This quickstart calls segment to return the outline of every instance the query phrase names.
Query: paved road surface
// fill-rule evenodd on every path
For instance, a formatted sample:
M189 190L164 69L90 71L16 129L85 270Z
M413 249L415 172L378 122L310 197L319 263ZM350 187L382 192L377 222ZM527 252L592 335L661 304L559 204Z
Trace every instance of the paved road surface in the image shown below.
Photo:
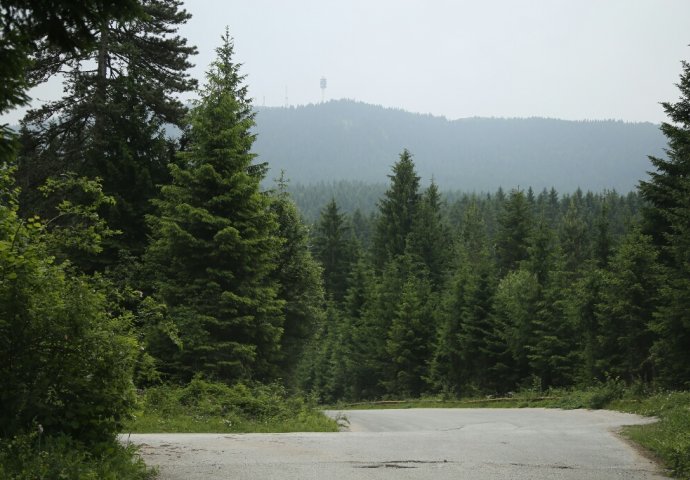
M645 423L651 420L633 415L607 411L535 409L409 409L405 410L364 410L342 412L350 419L349 431L338 433L248 434L148 434L131 435L130 441L140 444L146 463L160 466L161 480L231 479L244 480L266 479L287 480L414 479L434 480L457 479L617 479L644 480L665 478L655 465L614 433L622 425ZM339 412L326 412L335 417Z

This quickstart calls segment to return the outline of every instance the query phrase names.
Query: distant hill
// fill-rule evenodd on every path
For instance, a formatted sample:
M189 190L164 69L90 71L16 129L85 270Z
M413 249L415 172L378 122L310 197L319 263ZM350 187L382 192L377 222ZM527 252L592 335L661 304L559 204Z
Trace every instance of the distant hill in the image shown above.
M517 119L471 118L450 121L442 117L418 114L351 101L341 100L320 104L286 108L258 107L255 152L270 165L269 179L276 178L283 169L291 181L306 184L325 181L350 180L379 183L386 182L390 169L404 147L411 151L424 185L433 176L441 188L477 192L494 191L499 187L507 188L532 186L536 191L554 186L560 192L571 192L578 188L595 191L610 189L626 192L632 190L651 167L646 155L662 155L666 142L657 125L650 123L629 123L618 121L569 121L540 118Z

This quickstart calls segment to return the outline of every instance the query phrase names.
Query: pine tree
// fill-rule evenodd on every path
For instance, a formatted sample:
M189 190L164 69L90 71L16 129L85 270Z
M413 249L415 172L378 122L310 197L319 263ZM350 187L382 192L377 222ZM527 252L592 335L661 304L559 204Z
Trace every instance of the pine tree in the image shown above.
M0 29L4 33L0 45L0 86L0 115L5 113L18 106L26 105L29 100L26 90L32 85L27 73L31 65L30 57L36 50L40 42L56 51L66 54L78 52L92 47L95 41L93 32L99 25L112 20L126 21L141 13L138 0L107 1L93 0L58 0L51 2L49 7L40 0L4 0L0 12ZM7 125L0 125L0 164L13 160L14 144L14 135Z
M569 202L568 209L562 219L559 232L561 249L565 257L565 267L568 272L574 273L584 266L585 262L590 256L590 239L587 234L587 226L582 216L581 208L577 205L580 203L573 199Z
M604 198L601 205L595 226L596 230L596 235L594 239L594 258L597 264L597 266L602 268L607 265L613 248L614 241L611 235L611 227L609 218L609 205L608 200Z
M594 263L589 262L582 276L573 287L574 312L576 323L580 338L580 362L577 380L579 384L586 385L596 380L605 380L605 375L600 369L601 364L599 360L605 355L603 351L601 341L602 335L600 321L597 311L602 302L605 271Z
M659 376L668 387L687 388L690 384L690 299L690 189L690 113L688 106L690 100L690 63L682 62L683 70L678 85L682 96L676 103L666 102L662 104L670 121L662 123L661 130L668 139L667 158L649 157L656 171L650 172L650 180L641 182L639 188L640 194L648 204L643 210L644 232L652 236L655 245L660 247L659 258L665 269L665 280L661 286L660 306L654 316L652 327L659 337L653 349L655 360L659 368Z
M678 221L677 214L684 204L687 179L690 175L690 156L688 152L690 145L690 113L686 105L690 97L690 62L682 62L683 69L678 86L681 92L681 98L675 103L665 102L661 103L670 121L662 123L661 130L668 140L667 159L651 156L649 158L654 168L649 174L650 180L640 182L639 189L641 195L648 203L643 210L643 232L652 236L655 245L665 247L670 245ZM670 261L669 252L662 250L662 259Z
M449 230L442 217L441 213L442 201L437 185L432 181L431 185L427 188L421 197L409 237L406 251L419 258L429 271L430 279L435 289L439 288L444 280L449 268L450 249L451 245L449 241L450 235Z
M605 275L601 301L595 308L600 327L599 336L601 356L598 361L598 370L614 377L620 377L630 382L637 379L652 380L653 370L650 357L650 350L655 337L649 326L656 304L658 275L657 254L651 243L651 237L642 235L638 229L634 229L626 236L612 259L608 271Z
M100 212L111 227L122 233L105 243L105 252L91 268L114 264L121 250L140 255L146 243L145 215L152 211L150 201L157 196L159 185L169 181L167 166L177 145L166 136L166 126L182 127L186 109L175 95L191 90L196 83L185 71L192 66L187 58L197 51L175 33L190 17L178 0L141 0L141 16L123 22L104 20L93 28L94 43L92 48L66 54L45 43L38 49L31 73L31 80L37 84L62 73L66 83L64 97L29 112L23 122L22 149L19 161L19 178L23 191L24 211L48 216L54 206L39 196L31 195L50 177L72 172L80 176L102 179L105 193L116 198L116 203Z
M431 377L436 387L450 393L460 394L467 387L473 387L482 390L489 387L486 373L490 366L486 341L490 332L493 297L495 286L495 275L488 246L486 228L476 202L472 202L465 212L456 252L454 274L446 288L443 313L440 320L434 355L431 365Z
M553 385L566 385L574 378L577 361L579 337L576 336L576 300L572 287L575 277L566 267L567 260L559 245L553 228L549 226L547 216L541 215L530 238L529 258L524 264L524 268L533 275L535 281L530 289L532 293L522 292L516 294L525 297L530 297L529 306L525 307L529 313L529 338L522 337L516 344L524 343L522 353L526 356L531 374L539 378L542 387L546 388Z
M386 350L392 361L392 377L385 382L389 392L397 395L417 397L427 389L426 379L428 375L428 364L431 358L433 335L435 331L435 324L433 312L436 310L435 297L432 293L431 283L424 274L415 273L408 276L402 288L399 302L396 307L387 336Z
M315 258L320 262L323 268L324 290L337 302L341 302L344 298L348 287L347 280L354 255L354 247L345 217L340 211L334 199L332 199L321 212L321 216L315 230L313 250Z
M374 369L376 349L380 346L380 337L374 337L383 333L367 314L375 290L372 267L364 258L360 257L353 265L348 281L349 287L342 306L344 320L341 341L342 360L337 369L336 375L344 381L344 397L353 400L358 400L372 395L378 388L377 379L371 376Z
M530 206L523 191L513 189L505 202L499 220L498 231L496 237L496 252L499 270L502 275L517 268L520 262L528 258L528 241L532 227L532 215Z
M308 340L312 337L323 313L324 296L321 281L321 269L309 251L308 232L286 188L286 182L281 178L278 189L272 196L271 208L278 222L277 235L282 241L276 261L277 267L272 276L279 286L278 297L284 301L284 322L281 340L281 356L280 367L282 378L287 381L293 382L294 372Z
M389 332L396 316L404 286L411 273L413 262L409 256L400 255L386 265L384 271L369 282L369 289L362 313L354 327L352 342L356 347L353 352L353 360L357 361L355 380L360 398L372 399L379 398L387 391L386 387L393 384L395 367L386 347Z
M528 357L532 371L540 379L542 388L571 385L576 375L579 352L578 336L576 330L577 322L575 301L569 292L574 279L566 266L567 261L560 249L556 249L548 275L539 295L533 323L533 339L528 346Z
M389 176L391 183L383 198L379 203L379 219L376 225L373 248L375 263L380 270L389 261L400 255L404 254L407 244L408 235L411 233L420 200L419 187L419 178L416 173L411 153L405 149L400 155L399 161L393 166L393 174Z
M318 324L314 335L309 341L302 357L296 369L296 382L302 390L316 395L321 402L334 402L346 396L344 392L348 385L343 361L346 356L343 341L344 326L341 312L329 301L321 320Z
M487 330L485 353L491 374L487 384L502 392L513 388L530 373L530 347L538 341L535 332L535 317L538 311L541 289L535 274L523 268L510 272L499 281L493 301L490 327Z
M251 129L254 125L254 117L239 65L233 62L233 42L226 30L207 76L207 85L200 93L201 99L191 113L190 145L179 156L183 166L171 166L173 183L162 188L162 198L156 202L159 214L150 218L153 237L147 256L149 268L156 275L155 292L165 302L179 332L182 348L178 349L172 345L165 351L159 352L162 368L175 376L188 379L197 371L228 382L241 378L268 378L275 374L275 364L279 357L284 303L278 298L279 288L275 279L276 261L282 245L275 216L270 210L272 200L259 190L262 170L253 163L255 155L250 152L254 139Z

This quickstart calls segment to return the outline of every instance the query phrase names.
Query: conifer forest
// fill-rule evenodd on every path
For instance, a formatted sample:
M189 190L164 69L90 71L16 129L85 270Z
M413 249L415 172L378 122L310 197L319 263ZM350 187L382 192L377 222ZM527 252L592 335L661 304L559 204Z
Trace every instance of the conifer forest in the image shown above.
M401 146L386 178L380 178L371 212L342 206L327 192L305 217L293 197L288 173L272 183L266 178L268 165L254 153L256 113L229 29L223 34L204 78L192 78L188 72L197 49L176 32L190 18L179 0L57 1L63 10L58 22L36 1L2 0L0 108L3 113L28 102L27 89L55 77L64 80L64 96L29 109L17 131L3 126L0 150L0 433L4 441L37 434L90 446L111 442L135 409L138 393L159 385L187 385L199 378L229 386L277 384L292 393L327 403L410 398L436 394L454 398L483 395L503 396L521 389L588 386L608 379L675 390L690 389L690 63L681 63L679 100L663 103L668 119L660 127L668 143L664 155L650 157L649 174L632 192L541 189L512 185L484 193L447 192L418 174L415 152ZM344 183L339 196L357 198L361 185ZM178 100L185 93L196 93L191 105Z

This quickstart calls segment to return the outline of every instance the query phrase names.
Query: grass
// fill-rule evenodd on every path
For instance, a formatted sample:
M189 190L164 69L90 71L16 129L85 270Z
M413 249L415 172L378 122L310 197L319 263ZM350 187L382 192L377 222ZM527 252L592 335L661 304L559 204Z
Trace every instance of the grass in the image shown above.
M161 386L148 389L141 395L140 402L141 407L134 419L126 423L123 429L124 433L274 433L297 432L334 432L338 430L337 423L318 410L313 402L298 396L290 396L281 385L257 385L249 386L242 384L230 386L194 378L187 386Z
M624 435L654 454L669 470L675 477L686 480L690 478L690 392L667 392L644 397L625 396L610 403L607 408L625 412L658 417L660 422L648 425L632 426L624 428Z

